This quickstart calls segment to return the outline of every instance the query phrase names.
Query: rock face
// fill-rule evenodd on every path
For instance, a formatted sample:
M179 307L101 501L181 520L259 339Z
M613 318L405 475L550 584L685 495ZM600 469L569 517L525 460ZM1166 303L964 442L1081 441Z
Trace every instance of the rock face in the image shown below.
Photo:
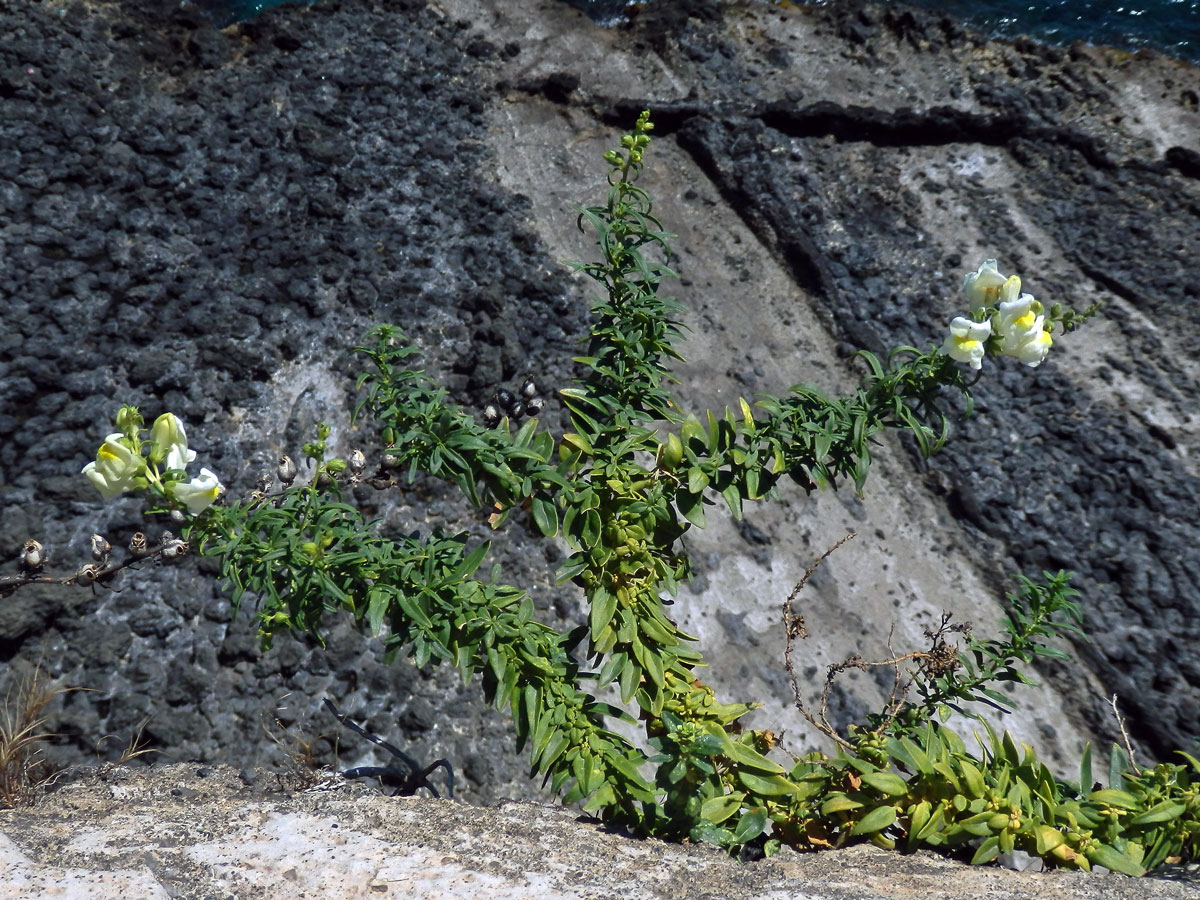
M810 855L785 851L763 862L741 863L708 846L639 841L608 832L562 808L513 801L486 808L420 798L389 798L335 780L303 792L264 790L259 782L249 786L232 768L179 765L147 770L108 769L61 788L33 810L0 811L0 899L17 900L62 896L76 900L253 898L259 900L390 898L469 898L473 900L584 900L680 900L687 897L738 900L857 900L915 897L954 900L999 896L1015 900L1182 900L1195 895L1194 873L1173 870L1172 880L1057 872L1037 874L973 867L924 853L908 857L868 847Z
M712 661L712 680L727 699L766 700L755 726L789 730L794 750L808 743L782 669L778 606L810 563L849 529L863 535L832 558L807 590L809 700L818 694L824 667L852 653L881 658L893 623L897 646L917 647L942 608L990 633L1011 571L1075 568L1093 641L1073 648L1081 661L1044 670L1045 688L1015 698L1017 733L1067 769L1083 740L1115 735L1102 695L1117 693L1134 734L1152 756L1188 744L1200 719L1200 544L1194 259L1200 255L1198 71L1163 58L983 41L938 16L868 7L825 10L704 2L649 5L629 27L603 31L566 6L463 0L334 3L273 10L254 23L214 31L197 11L152 1L6 5L0 54L0 302L0 552L13 559L25 538L39 537L66 572L82 562L88 534L100 530L118 546L147 524L132 500L101 507L79 475L122 402L181 415L202 458L239 494L328 421L335 450L377 449L347 421L357 364L348 351L379 320L403 325L456 400L478 408L494 387L533 372L548 387L568 384L575 338L585 330L587 291L555 261L590 253L567 206L603 196L600 155L643 106L654 110L658 138L644 177L677 241L680 298L690 309L680 399L697 410L805 381L845 393L858 377L853 350L940 343L963 274L992 256L1045 303L1106 303L1103 318L1059 341L1045 366L990 365L976 389L977 412L928 463L898 440L881 447L865 496L798 494L688 538L700 575L674 609ZM322 697L418 757L451 759L467 800L539 796L512 751L504 721L447 671L383 664L379 642L331 619L324 646L281 639L265 654L203 562L137 573L111 591L26 588L0 601L0 652L16 673L38 661L76 691L52 709L58 763L112 756L145 718L147 740L170 758L255 764L277 753L262 729L287 729L328 761L337 724L320 710ZM584 620L572 588L551 583L560 554L516 523L496 540L507 581L528 586L544 621L563 629ZM488 531L447 487L422 481L406 492L355 498L389 528ZM888 687L865 678L838 686L831 712L842 725L877 706ZM375 758L352 737L341 744L343 766Z

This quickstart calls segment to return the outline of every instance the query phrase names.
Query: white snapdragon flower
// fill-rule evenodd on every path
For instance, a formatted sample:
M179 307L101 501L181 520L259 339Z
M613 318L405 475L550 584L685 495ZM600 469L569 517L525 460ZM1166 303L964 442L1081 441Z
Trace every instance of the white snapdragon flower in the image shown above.
M1052 334L1043 327L1043 316L1037 316L1034 326L1026 340L1010 349L1001 351L1006 355L1017 358L1023 364L1030 367L1036 367L1042 363L1048 354L1053 342Z
M978 322L960 316L953 319L950 325L950 334L945 341L941 351L957 361L969 363L973 369L980 369L985 352L984 342L992 334L992 325L990 321Z
M152 427L152 446L149 458L156 463L165 461L167 470L184 470L196 457L196 451L188 449L186 433L181 420L172 413L168 412L158 417Z
M192 515L197 515L209 507L219 496L224 489L220 483L215 473L207 468L202 468L199 475L187 483L177 482L170 485L169 490L176 500L183 504Z
M964 278L963 291L973 312L977 312L988 306L995 306L1000 299L1000 292L1009 280L998 272L996 259L988 259L983 262L976 272L967 274ZM1019 290L1019 279L1017 285Z
M1000 339L1000 353L1014 357L1029 367L1035 367L1045 360L1053 341L1050 331L1046 329L1042 306L1032 295L1019 293L1019 280L1014 276L1009 282L1016 280L1015 287L1007 282L1002 291L1003 298L993 319L995 333Z
M144 470L144 463L141 456L130 449L120 441L125 436L119 432L108 435L98 451L96 460L87 464L81 471L100 492L103 499L107 501L135 487L134 479Z

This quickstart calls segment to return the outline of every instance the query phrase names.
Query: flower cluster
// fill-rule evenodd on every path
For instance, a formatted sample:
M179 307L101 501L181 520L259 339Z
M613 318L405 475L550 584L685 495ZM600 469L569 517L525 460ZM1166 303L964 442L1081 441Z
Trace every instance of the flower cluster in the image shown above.
M969 363L973 369L980 369L985 355L989 353L1014 357L1029 367L1036 367L1044 361L1052 344L1053 319L1048 320L1043 306L1030 294L1021 292L1021 279L1015 275L1007 277L998 272L996 260L990 259L964 278L963 291L971 307L971 315L953 318L942 352L959 361Z
M82 471L106 501L131 490L150 490L168 502L172 508L182 508L192 515L197 515L209 507L224 490L215 473L202 467L199 475L188 480L187 466L196 459L196 452L189 449L183 423L171 412L158 417L151 428L149 440L143 437L144 421L135 406L124 406L116 416L117 431L108 435L98 450L96 460L87 464Z

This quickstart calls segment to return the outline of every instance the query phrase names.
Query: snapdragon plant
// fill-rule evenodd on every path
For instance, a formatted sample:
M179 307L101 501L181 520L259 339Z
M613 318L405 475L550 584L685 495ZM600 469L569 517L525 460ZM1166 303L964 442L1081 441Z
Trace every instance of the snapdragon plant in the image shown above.
M498 565L481 577L489 547L461 535L387 536L342 498L340 486L364 479L365 457L327 458L324 428L304 450L314 473L300 485L291 459L280 460L278 492L263 484L246 498L213 504L208 494L181 492L183 464L192 461L181 426L172 416L148 444L129 430L137 415L124 409L90 476L105 497L138 488L185 523L185 536L200 553L218 558L235 602L253 598L264 644L282 631L317 634L326 612L343 610L384 643L389 659L404 652L419 666L445 662L480 682L486 700L510 712L518 746L560 797L633 834L706 841L726 848L819 849L865 840L900 849L939 848L983 863L1018 848L1059 865L1140 873L1168 859L1194 857L1200 837L1200 761L1142 769L1115 755L1108 789L1093 786L1088 752L1077 784L1056 780L1031 749L990 731L975 753L944 723L944 714L980 702L1003 705L992 683L1026 679L1019 667L1055 650L1044 639L1077 628L1078 611L1066 572L1026 581L1011 600L1006 638L984 642L943 622L929 649L894 659L898 688L887 708L834 739L834 752L781 760L773 733L741 726L753 701L724 701L700 678L704 661L693 637L680 631L664 602L691 572L683 535L704 523L718 502L739 518L746 504L773 499L791 481L807 492L850 482L860 491L869 477L873 440L887 428L909 433L927 455L947 440L951 404L971 408L967 373L990 356L1010 356L1032 368L1046 358L1055 331L1068 332L1095 311L1046 310L990 260L964 280L970 315L955 318L941 348L898 347L884 359L862 351L865 372L858 390L837 399L805 384L721 411L688 411L671 392L670 364L679 359L682 307L666 293L670 240L639 177L653 126L646 112L606 156L610 188L602 204L577 208L578 224L596 233L599 259L570 264L598 286L579 379L560 393L571 429L558 435L534 417L520 423L493 410L480 423L412 362L419 353L397 326L377 326L357 350L366 364L356 416L374 422L386 466L372 483L386 488L394 471L435 476L458 486L467 502L489 510L496 529L516 514L547 539L561 538L570 550L556 577L579 588L586 602L587 620L564 634L536 621L528 593L504 581ZM784 620L789 652L805 626L789 609ZM640 724L641 740L631 741L612 728L616 720ZM596 699L611 688L622 706Z

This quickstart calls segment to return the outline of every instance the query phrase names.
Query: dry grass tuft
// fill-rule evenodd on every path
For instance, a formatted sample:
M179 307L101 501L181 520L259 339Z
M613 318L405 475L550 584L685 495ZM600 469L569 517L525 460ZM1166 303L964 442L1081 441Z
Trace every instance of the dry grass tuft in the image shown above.
M47 677L39 663L29 675L20 679L14 689L9 691L0 710L0 808L8 809L31 804L40 789L52 781L56 775L41 755L41 745L53 735L45 729L48 718L44 712L55 698L72 690Z

